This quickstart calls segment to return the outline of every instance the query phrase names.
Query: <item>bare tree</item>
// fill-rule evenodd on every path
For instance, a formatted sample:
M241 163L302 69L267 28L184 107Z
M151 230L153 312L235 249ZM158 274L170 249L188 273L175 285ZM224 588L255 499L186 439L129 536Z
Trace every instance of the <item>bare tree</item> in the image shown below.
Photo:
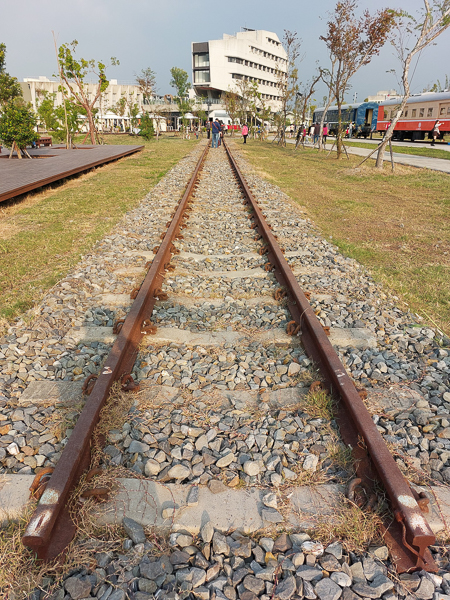
M295 98L298 91L298 71L296 63L300 55L301 40L297 39L297 33L285 30L283 38L283 45L287 55L286 64L286 69L278 69L276 73L277 79L277 85L280 93L281 105L281 110L279 111L278 126L278 144L286 146L285 132L287 123L287 115L290 109L290 104Z
M230 117L232 125L231 136L235 135L234 134L234 126L238 118L239 112L239 98L237 93L233 91L229 90L222 94L222 100L225 106L226 112Z
M395 127L403 111L410 96L409 70L413 57L431 43L450 26L450 0L434 0L430 4L429 0L423 0L424 7L419 19L405 13L400 13L402 18L398 25L398 32L394 43L402 68L402 75L403 97L386 131L378 150L376 167L382 170L385 149L392 137ZM415 43L411 50L407 46L416 35Z
M324 41L329 51L331 62L335 61L335 67L329 88L336 99L338 111L337 156L338 160L342 154L342 134L341 107L344 102L344 97L349 88L349 82L352 76L363 66L369 64L372 58L377 55L387 40L394 25L397 13L388 9L377 11L373 16L366 10L361 18L356 18L357 0L343 0L337 2L335 10L327 24L327 34L319 38Z
M327 114L327 112L332 103L335 99L331 84L334 78L334 70L337 62L332 60L330 70L321 70L321 78L327 86L328 90L328 96L324 96L325 103L324 110L322 114L320 125L319 150L324 149L323 138L323 129Z
M319 82L322 77L322 70L319 66L318 73L313 76L307 83L303 85L301 94L300 92L297 94L301 95L301 112L300 127L304 127L306 124L306 114L309 107L310 101L315 91L317 83ZM296 143L295 148L298 148L298 143ZM297 136L297 140L300 140L299 136Z
M135 80L138 86L139 90L142 95L143 100L143 104L149 104L156 90L156 74L150 67L142 69L140 73L135 74Z

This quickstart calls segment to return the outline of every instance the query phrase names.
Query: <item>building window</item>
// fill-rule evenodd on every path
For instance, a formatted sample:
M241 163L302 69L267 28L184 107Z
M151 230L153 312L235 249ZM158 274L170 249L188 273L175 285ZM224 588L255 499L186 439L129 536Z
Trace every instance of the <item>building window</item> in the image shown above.
M209 59L209 53L197 53L199 54L194 54L194 68L201 68L208 67L210 66Z
M240 64L244 64L244 60L236 57L228 57L228 62L236 63Z
M433 109L431 106L429 109L428 107L427 113L427 117L432 117L433 115Z
M210 80L210 71L208 70L203 70L199 71L194 71L194 83L202 83L209 82Z

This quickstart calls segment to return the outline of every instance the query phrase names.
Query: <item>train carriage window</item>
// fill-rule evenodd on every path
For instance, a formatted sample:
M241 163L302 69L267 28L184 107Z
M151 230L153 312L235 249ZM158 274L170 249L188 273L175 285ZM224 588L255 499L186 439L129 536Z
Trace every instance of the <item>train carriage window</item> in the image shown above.
M405 110L404 117L405 118L409 117L408 116L408 110Z
M424 117L424 113L425 109L424 108L420 108L419 111L419 117Z
M416 117L417 111L417 109L412 109L412 116L413 118Z
M450 104L447 108L447 114L449 114L450 116Z
M444 115L445 113L445 107L441 107L440 111L440 115Z
M428 107L427 113L427 117L432 117L433 115L433 109L431 106L429 109Z

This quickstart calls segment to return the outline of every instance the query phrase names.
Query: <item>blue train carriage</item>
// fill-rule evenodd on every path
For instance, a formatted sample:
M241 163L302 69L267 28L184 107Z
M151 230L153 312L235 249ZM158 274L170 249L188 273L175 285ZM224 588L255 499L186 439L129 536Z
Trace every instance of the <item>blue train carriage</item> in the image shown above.
M344 131L350 123L354 123L352 137L362 137L367 138L370 134L376 130L379 102L364 102L360 103L342 105L341 110L341 117L342 127ZM325 121L328 125L329 135L336 135L338 128L338 106L332 106L328 109ZM324 111L324 106L315 110L313 116L313 122L320 122Z

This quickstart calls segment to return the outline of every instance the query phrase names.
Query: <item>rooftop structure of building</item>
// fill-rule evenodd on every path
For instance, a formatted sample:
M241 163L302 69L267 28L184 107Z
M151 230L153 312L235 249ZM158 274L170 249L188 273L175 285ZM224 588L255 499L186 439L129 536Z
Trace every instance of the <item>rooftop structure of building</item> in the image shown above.
M224 34L222 40L214 40L192 43L192 54L193 84L196 94L211 99L218 99L224 91L238 91L237 83L241 80L256 81L263 99L275 110L279 110L280 100L280 93L278 85L280 71L287 72L287 55L276 33L263 30L244 29L234 35Z

